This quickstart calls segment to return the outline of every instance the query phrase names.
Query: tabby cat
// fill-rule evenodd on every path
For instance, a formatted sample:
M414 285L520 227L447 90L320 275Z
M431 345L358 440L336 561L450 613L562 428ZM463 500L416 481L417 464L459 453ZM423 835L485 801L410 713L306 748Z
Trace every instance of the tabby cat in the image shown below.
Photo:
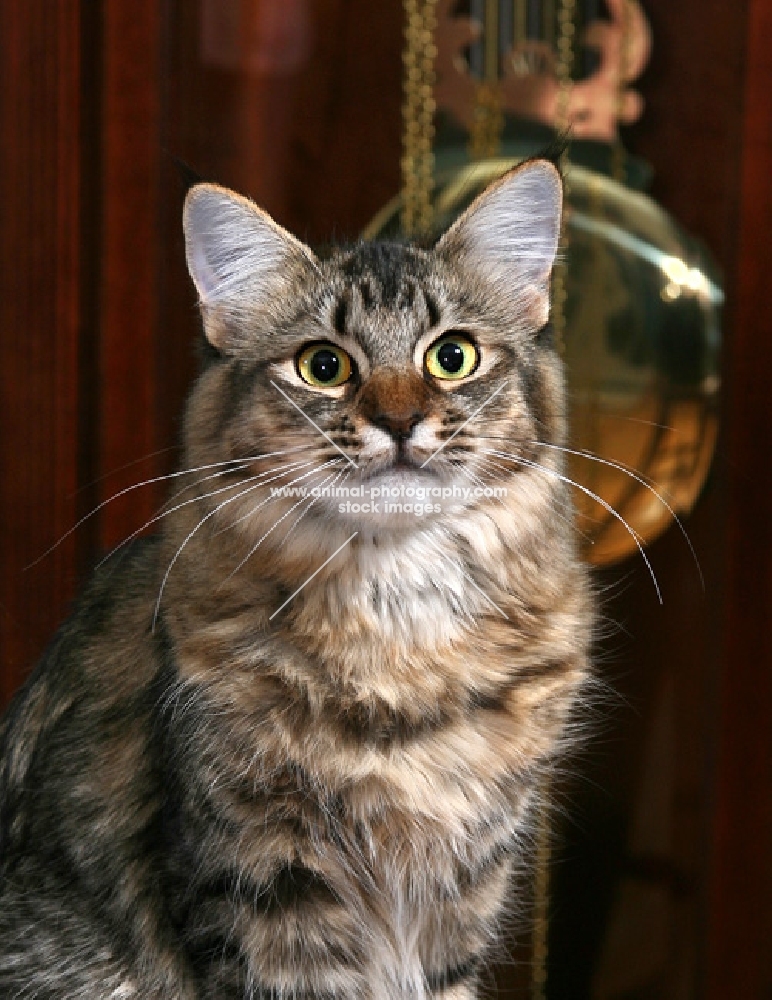
M540 783L563 745L570 713L584 682L592 612L586 573L577 557L561 447L566 435L562 368L549 339L549 283L560 231L562 184L553 163L538 158L513 170L485 191L430 250L382 242L339 248L322 260L248 200L212 184L196 184L187 195L184 216L188 265L201 302L208 359L186 405L183 463L154 537L127 544L103 564L5 719L0 737L0 996L48 1000L262 1000L470 998L510 897L510 879L532 830Z

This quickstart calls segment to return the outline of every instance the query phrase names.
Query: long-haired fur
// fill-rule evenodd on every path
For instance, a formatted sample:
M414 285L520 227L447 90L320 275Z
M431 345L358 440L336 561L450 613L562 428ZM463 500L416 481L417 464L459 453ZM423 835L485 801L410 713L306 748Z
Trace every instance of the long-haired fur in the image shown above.
M212 355L191 393L185 417L184 460L152 539L131 543L100 569L4 721L0 737L0 996L53 1000L141 1000L473 997L480 966L497 933L539 804L537 791L566 746L573 707L585 681L592 611L585 570L577 556L562 451L566 436L562 368L548 340L549 282L560 230L561 178L550 162L532 161L502 178L478 199L431 250L382 243L342 248L323 261L247 200L210 184L192 187L184 210L188 258Z

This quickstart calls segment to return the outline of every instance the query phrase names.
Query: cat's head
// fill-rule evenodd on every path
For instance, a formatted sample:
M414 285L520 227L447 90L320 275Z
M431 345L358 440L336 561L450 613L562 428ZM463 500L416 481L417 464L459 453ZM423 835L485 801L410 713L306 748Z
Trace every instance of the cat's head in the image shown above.
M196 185L188 194L184 215L188 266L199 295L206 336L216 355L193 394L187 429L188 459L194 466L242 458L245 495L231 502L223 517L253 518L259 526L303 514L312 523L320 518L355 529L408 530L420 523L412 508L423 502L430 516L495 502L484 493L517 475L527 479L535 469L495 460L494 451L533 455L538 441L557 443L563 436L562 378L548 335L550 277L560 235L562 187L559 171L547 160L532 160L514 169L482 193L429 251L402 244L365 243L337 250L323 260L248 200L213 184ZM281 486L308 494L280 497L269 493Z

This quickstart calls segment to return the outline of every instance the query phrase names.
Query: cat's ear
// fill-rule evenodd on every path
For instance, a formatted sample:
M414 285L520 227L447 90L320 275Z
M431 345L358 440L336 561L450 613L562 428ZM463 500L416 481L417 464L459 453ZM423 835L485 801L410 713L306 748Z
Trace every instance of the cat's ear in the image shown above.
M533 160L518 166L488 187L454 223L437 244L437 253L484 275L498 285L533 328L545 326L549 316L549 281L560 237L563 191L562 180L558 170L549 160Z
M186 196L183 218L188 269L198 292L207 337L216 348L227 351L244 331L245 324L254 325L256 320L269 320L280 312L294 283L316 267L316 259L310 249L280 226L266 213L248 199L216 185L206 183L193 186Z

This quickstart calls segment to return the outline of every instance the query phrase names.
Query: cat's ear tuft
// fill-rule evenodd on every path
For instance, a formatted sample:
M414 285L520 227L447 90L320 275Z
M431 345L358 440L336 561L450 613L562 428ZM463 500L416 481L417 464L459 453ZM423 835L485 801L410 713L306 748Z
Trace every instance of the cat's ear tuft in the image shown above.
M530 326L540 328L547 322L549 314L549 282L560 239L563 187L559 171L551 161L538 159L527 162L515 168L488 187L454 223L437 244L437 252L491 279L522 313Z
M228 340L250 315L278 308L294 277L316 267L316 260L311 250L276 223L250 200L214 184L198 184L191 188L186 197L183 214L187 264L199 296L207 337L218 349L224 349Z

